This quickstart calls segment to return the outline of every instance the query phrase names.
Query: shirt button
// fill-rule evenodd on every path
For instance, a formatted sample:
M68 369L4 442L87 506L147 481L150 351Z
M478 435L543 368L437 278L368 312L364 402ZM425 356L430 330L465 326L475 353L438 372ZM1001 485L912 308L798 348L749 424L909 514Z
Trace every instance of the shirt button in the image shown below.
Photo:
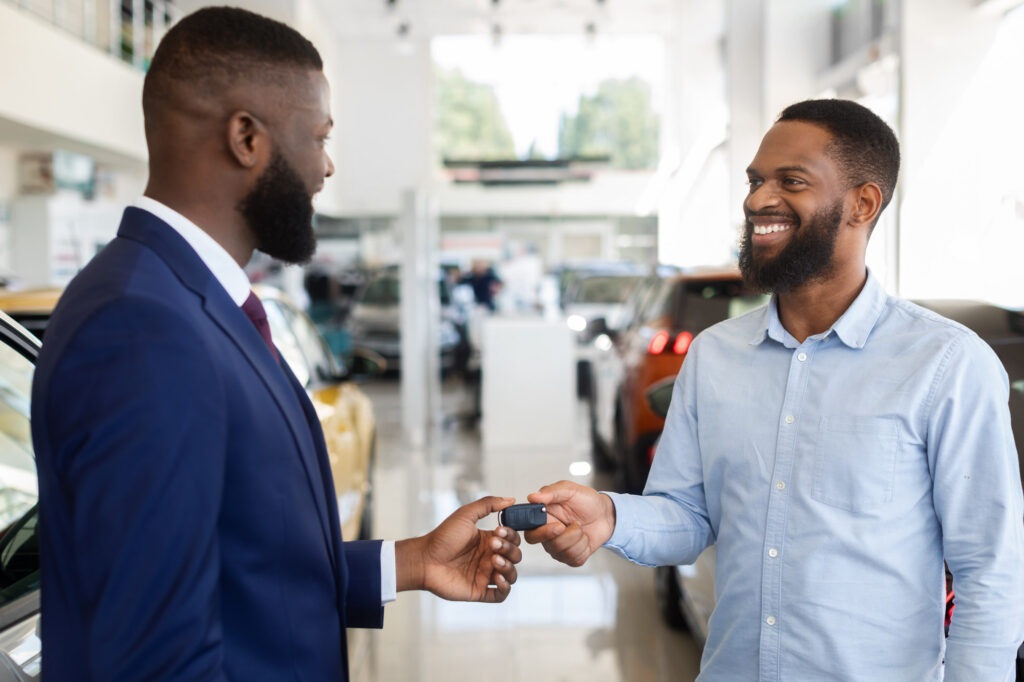
M778 550L774 548L772 548L768 551L769 557L774 558L778 556Z
M776 484L776 489L781 490L785 489L786 485L783 481L778 481Z
M775 625L776 621L775 617L773 616L768 616L766 619L766 623L771 626Z
M790 424L794 423L795 419L796 418L792 415L787 415L785 418L785 423Z
M802 352L800 352L797 356L798 360L802 362L806 361L807 357L806 353Z

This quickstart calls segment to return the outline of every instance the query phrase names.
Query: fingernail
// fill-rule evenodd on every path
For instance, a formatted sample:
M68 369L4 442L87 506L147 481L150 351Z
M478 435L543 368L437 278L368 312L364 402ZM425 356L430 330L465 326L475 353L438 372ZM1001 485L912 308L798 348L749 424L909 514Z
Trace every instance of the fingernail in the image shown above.
M496 534L502 538L506 538L507 536L507 531L502 527L501 527L497 529Z
M495 538L496 539L492 539L491 546L492 544L492 549L496 550L500 550L502 546L502 545L501 541Z
M496 557L496 561L495 563L500 567L502 567L506 565L506 563L505 559L499 556Z

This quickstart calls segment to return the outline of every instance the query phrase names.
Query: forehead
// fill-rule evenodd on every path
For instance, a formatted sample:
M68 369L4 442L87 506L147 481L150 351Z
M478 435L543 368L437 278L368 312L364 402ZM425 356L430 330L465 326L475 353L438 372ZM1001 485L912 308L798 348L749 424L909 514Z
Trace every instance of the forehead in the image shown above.
M799 121L784 121L775 124L765 135L750 167L752 171L765 175L775 172L779 169L799 167L814 173L824 175L835 175L836 167L828 148L833 136L824 128L813 124Z

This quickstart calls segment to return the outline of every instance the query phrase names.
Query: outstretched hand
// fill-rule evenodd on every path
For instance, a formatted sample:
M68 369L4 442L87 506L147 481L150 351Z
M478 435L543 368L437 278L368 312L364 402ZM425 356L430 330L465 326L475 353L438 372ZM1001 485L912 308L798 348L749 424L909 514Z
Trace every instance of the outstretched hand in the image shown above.
M398 590L425 589L445 599L461 601L503 602L517 578L515 564L522 560L519 534L506 527L499 527L494 531L484 531L476 527L477 521L514 503L514 499L490 496L460 507L436 528L426 535L396 543L396 560L398 571Z
M532 544L541 543L545 550L556 560L574 567L582 566L590 556L610 538L615 526L615 509L611 498L591 488L565 480L544 487L527 497L530 502L546 504L549 523L536 529L525 532L525 539Z

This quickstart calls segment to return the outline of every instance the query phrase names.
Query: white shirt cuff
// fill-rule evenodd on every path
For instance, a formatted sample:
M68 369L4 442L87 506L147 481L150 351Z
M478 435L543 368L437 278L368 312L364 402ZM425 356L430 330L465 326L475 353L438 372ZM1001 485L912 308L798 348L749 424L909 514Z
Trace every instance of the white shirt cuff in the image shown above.
M382 606L397 599L397 582L395 552L395 542L384 540L381 545L380 566L381 564L381 602Z

